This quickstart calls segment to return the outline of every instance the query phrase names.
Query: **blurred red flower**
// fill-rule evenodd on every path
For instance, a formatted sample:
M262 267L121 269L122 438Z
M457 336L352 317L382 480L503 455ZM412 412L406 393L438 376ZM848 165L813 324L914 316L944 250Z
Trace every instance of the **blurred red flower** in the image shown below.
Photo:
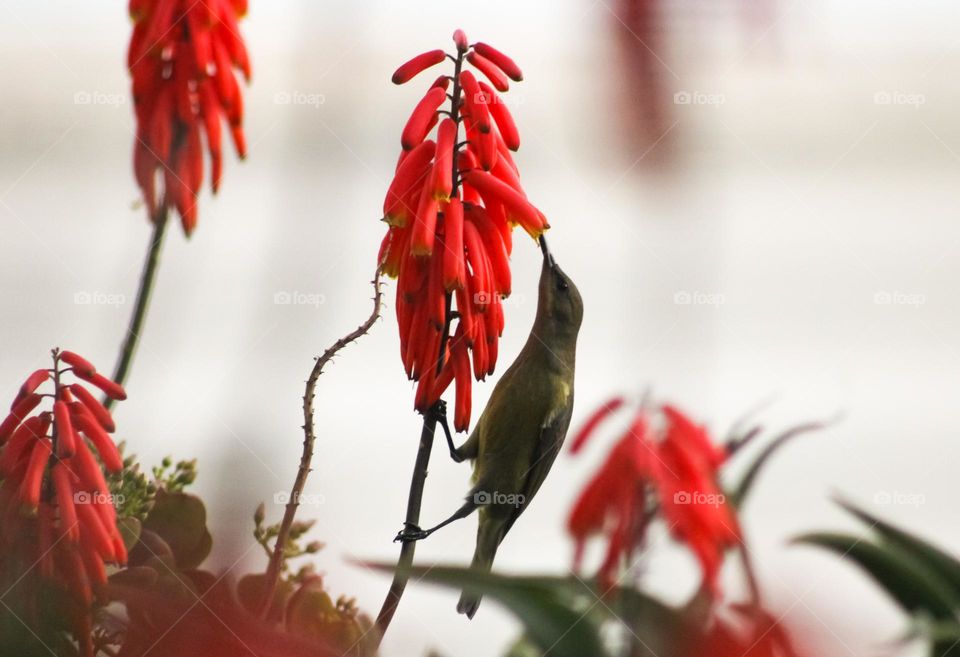
M82 655L92 655L90 641L90 608L95 594L101 594L107 582L105 563L126 563L127 551L117 525L117 516L103 470L118 472L124 465L110 434L116 428L110 414L83 384L92 384L113 399L126 399L121 386L100 375L88 361L70 351L54 351L54 368L37 370L26 379L13 402L9 414L0 425L0 546L0 569L4 578L13 577L18 583L35 569L43 581L67 591L74 633L83 649ZM42 400L53 399L52 411L35 412ZM68 385L65 379L70 373L80 381Z
M718 469L726 457L725 451L712 443L706 431L673 406L665 405L653 411L641 406L627 430L614 446L604 463L580 494L568 517L568 530L575 540L574 566L579 571L586 541L593 536L604 533L608 539L606 557L599 570L599 579L604 589L613 586L621 566L643 542L649 521L657 515L663 519L674 538L683 543L695 554L701 566L704 583L710 592L715 593L724 550L740 542L739 522L717 484ZM604 421L624 404L623 398L616 398L597 409L573 440L572 452L578 452Z
M402 360L408 377L419 382L415 406L421 413L432 407L451 383L456 381L455 428L465 432L470 421L471 375L479 381L494 371L504 322L501 299L511 293L510 255L512 248L512 227L519 224L536 240L548 226L545 216L526 199L511 152L520 148L519 134L508 109L493 87L505 92L511 80L523 79L519 67L503 53L483 43L469 45L466 35L459 29L454 33L455 56L436 49L418 55L397 69L392 80L399 85L448 58L454 62L454 75L437 77L413 111L403 131L401 154L383 206L384 221L390 224L378 257L383 272L398 279L397 310ZM492 83L492 87L465 68L468 62ZM451 318L455 316L458 324L447 341ZM436 126L436 140L426 138ZM449 110L439 109L449 99ZM461 142L461 125L467 139Z
M245 157L246 145L242 128L243 100L233 69L238 68L249 81L251 64L236 22L247 10L247 0L206 0L200 3L181 0L130 0L129 11L135 23L127 57L137 121L137 136L134 152L134 171L150 216L154 221L172 206L177 209L187 236L193 231L197 222L197 196L203 180L203 157L201 133L205 134L211 162L212 190L217 191L222 173L221 120L226 117L236 150L241 158ZM163 180L162 190L157 189L158 178Z

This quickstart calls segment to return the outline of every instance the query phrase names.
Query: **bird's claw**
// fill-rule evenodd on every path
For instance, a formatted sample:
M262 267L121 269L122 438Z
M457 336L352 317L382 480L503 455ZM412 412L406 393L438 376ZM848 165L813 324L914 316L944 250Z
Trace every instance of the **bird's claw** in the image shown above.
M426 538L429 534L418 526L413 524L405 524L405 527L398 533L394 539L394 542L407 542L418 541Z

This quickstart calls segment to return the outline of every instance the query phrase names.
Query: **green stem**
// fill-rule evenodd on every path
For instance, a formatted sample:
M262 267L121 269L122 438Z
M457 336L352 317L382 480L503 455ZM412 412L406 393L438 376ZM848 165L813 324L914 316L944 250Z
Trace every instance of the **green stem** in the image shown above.
M168 219L168 211L164 208L155 220L154 231L151 239L139 284L135 306L125 337L117 364L112 378L117 384L124 385L128 375L144 324L153 286L156 276L161 248ZM103 401L105 407L109 410L116 401L106 397Z

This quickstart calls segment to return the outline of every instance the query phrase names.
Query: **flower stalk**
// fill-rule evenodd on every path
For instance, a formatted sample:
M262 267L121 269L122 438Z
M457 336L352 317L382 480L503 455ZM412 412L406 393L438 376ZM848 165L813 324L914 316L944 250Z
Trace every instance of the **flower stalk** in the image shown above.
M260 603L259 616L266 619L270 611L283 567L286 546L299 504L310 470L316 436L314 425L314 401L317 383L325 365L342 349L369 332L379 315L381 306L382 294L379 268L372 282L374 288L373 309L369 317L357 328L340 338L320 356L316 358L306 383L303 399L304 439L300 465L286 505L280 527L266 573L266 579L263 598Z
M158 269L160 254L168 221L168 211L163 207L154 222L154 227L140 279L134 308L114 372L112 379L122 386L126 383L133 360L143 329ZM107 410L111 409L114 401L111 397L105 397L103 403Z

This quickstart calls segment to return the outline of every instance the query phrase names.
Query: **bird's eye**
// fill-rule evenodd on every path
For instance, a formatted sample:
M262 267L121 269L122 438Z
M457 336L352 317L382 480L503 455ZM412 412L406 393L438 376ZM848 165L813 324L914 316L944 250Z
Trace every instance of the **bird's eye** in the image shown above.
M569 287L567 281L562 278L559 278L557 284L557 289L562 291L566 291Z

